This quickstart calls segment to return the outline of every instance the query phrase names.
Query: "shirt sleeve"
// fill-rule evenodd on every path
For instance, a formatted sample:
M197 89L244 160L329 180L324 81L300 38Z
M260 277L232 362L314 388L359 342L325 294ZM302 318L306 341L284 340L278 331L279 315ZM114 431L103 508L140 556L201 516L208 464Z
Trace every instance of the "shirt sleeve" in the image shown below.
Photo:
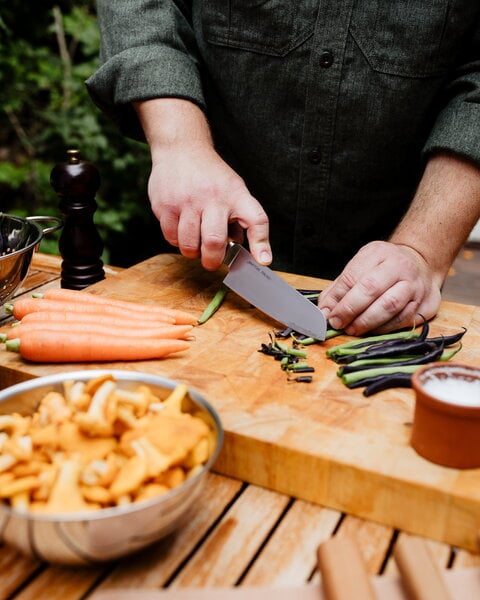
M101 37L100 67L86 82L87 89L94 103L113 120L124 134L135 139L143 140L144 136L131 102L161 97L175 97L187 99L204 109L205 105L194 36L190 21L189 3L182 0L155 2L148 0L97 0L97 14Z
M456 68L451 74L446 83L440 102L440 109L429 137L424 148L424 153L427 157L430 153L448 152L464 158L474 163L480 168L480 23L476 23L470 42Z

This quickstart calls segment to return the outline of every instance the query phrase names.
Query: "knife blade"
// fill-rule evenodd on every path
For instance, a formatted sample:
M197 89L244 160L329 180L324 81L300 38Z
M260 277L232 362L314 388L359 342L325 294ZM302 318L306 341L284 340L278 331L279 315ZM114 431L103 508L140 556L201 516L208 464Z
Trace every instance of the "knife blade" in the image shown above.
M311 301L303 297L301 293L291 286L269 268L258 264L247 250L238 243L229 242L224 262L230 270L222 282L228 287L261 311L293 330L318 340L325 340L327 324L325 316Z

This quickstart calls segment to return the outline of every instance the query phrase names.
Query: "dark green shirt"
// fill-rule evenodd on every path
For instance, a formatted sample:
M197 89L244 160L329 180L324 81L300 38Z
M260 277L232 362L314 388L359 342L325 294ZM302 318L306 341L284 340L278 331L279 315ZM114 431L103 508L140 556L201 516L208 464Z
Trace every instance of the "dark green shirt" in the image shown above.
M207 112L219 152L243 176L251 193L262 203L270 219L275 268L327 277L335 277L360 246L373 239L386 239L410 203L429 153L449 151L480 164L480 2L476 0L207 0L178 1L131 0L98 0L98 14L102 37L101 68L86 82L93 100L114 119L126 134L141 139L141 130L129 102L156 97L179 97L191 100Z

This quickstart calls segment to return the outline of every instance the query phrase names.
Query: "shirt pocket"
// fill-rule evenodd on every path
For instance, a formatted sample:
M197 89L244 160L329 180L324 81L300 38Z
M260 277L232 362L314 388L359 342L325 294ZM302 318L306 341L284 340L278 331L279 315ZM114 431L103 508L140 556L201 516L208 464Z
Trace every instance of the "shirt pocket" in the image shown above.
M353 12L349 31L373 70L386 74L418 78L440 76L454 63L462 47L462 39L468 32L479 13L477 0L371 0L367 2L357 1Z
M284 56L308 39L313 32L318 4L318 0L304 0L300 2L292 2L292 0L204 0L202 7L202 23L204 39L211 44L244 50L274 56Z

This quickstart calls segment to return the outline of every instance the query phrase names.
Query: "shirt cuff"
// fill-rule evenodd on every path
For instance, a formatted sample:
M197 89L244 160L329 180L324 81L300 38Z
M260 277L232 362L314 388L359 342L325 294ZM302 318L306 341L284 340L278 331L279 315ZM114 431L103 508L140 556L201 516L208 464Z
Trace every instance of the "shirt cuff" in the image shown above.
M200 75L195 61L187 55L175 49L162 47L153 49L143 48L140 54L138 48L130 48L106 61L85 83L88 91L94 103L113 121L123 134L134 139L144 141L144 135L136 114L131 104L132 102L162 97L174 97L189 100L205 111L205 104Z
M480 168L480 103L466 100L452 106L447 107L439 113L432 131L422 152L426 157L433 153L444 152L451 153L464 158L473 163Z

